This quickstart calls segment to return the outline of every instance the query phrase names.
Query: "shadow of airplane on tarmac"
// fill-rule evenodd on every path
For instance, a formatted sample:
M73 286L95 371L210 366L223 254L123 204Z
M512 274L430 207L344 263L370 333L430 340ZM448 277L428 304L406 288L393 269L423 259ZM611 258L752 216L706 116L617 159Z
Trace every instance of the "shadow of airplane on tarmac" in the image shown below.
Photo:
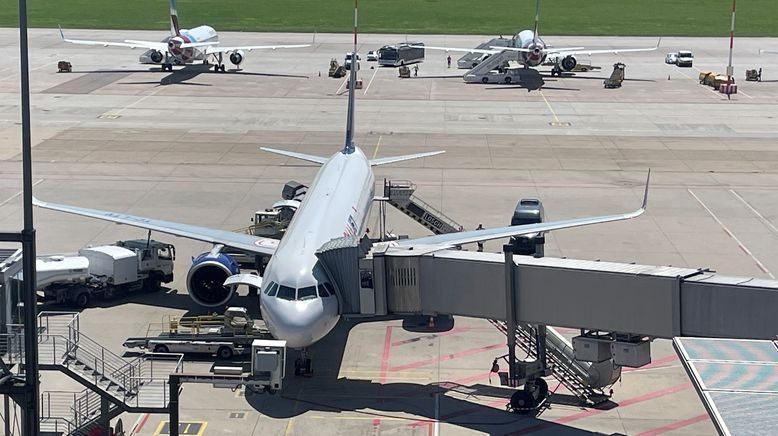
M212 86L211 84L195 83L187 82L202 74L210 73L220 75L232 75L249 76L270 77L303 78L308 78L310 76L285 74L248 72L240 69L229 69L225 72L216 73L212 70L212 66L204 64L195 64L193 65L187 65L171 72L163 71L159 68L123 70L95 70L73 71L76 73L87 73L91 74L110 73L168 73L159 82L153 81L130 81L116 82L119 84L138 84L165 85L179 84L182 85L207 86Z
M537 415L518 415L503 409L514 392L514 388L476 383L468 386L445 381L425 384L409 382L382 382L360 379L353 379L339 375L345 347L350 331L358 323L344 320L327 336L308 350L314 366L314 375L310 377L293 376L293 356L287 356L287 369L282 392L274 394L245 392L247 403L259 413L273 418L286 419L304 414L315 417L317 412L326 413L352 412L348 415L341 415L341 419L373 419L374 425L381 425L381 431L398 431L402 433L412 433L420 427L426 429L439 422L489 434L507 434L537 427L553 434L580 436L598 434L543 420L537 417L546 409L541 409ZM546 408L556 404L569 404L570 399L559 403L547 402Z

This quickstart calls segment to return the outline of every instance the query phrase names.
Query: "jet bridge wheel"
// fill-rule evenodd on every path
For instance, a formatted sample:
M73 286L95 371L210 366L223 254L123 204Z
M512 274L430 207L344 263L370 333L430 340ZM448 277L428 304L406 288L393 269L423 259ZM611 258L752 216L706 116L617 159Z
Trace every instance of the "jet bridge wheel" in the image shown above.
M532 393L523 389L522 390L518 390L512 395L508 406L510 411L519 414L526 414L535 409L536 405L538 404L533 397Z
M542 378L537 378L534 382L525 384L524 390L530 392L533 398L536 402L538 404L545 399L548 395L548 385L546 381Z

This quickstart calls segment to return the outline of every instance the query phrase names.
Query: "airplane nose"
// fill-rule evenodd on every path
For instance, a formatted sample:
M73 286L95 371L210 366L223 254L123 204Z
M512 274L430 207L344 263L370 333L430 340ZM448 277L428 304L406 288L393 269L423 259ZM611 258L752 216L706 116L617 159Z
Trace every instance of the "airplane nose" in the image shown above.
M261 306L264 318L267 322L268 327L275 338L286 340L288 347L293 348L307 347L325 336L334 325L329 325L329 318L320 299L313 299L309 301L290 301L269 297Z

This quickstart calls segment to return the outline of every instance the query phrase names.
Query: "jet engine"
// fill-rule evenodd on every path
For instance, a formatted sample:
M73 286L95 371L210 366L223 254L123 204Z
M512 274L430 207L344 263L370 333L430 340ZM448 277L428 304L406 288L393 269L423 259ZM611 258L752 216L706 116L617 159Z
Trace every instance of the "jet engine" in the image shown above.
M160 51L156 50L152 50L150 54L149 55L150 60L155 63L161 63L163 60L163 55Z
M577 62L576 58L572 55L568 55L562 59L560 63L560 67L565 71L571 71L576 67L577 63Z
M244 53L241 49L236 51L232 52L229 57L231 63L232 63L236 66L238 66L243 62L244 58Z
M225 304L233 297L233 290L222 286L226 279L231 276L239 273L238 263L229 255L222 253L213 253L209 252L201 254L194 259L187 275L187 287L190 297L198 304L208 307L217 307Z

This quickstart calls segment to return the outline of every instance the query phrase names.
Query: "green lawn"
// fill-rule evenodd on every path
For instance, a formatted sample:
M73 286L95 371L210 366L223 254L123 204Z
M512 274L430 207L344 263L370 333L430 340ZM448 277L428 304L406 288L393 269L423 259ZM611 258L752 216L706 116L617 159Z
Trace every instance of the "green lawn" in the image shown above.
M542 3L540 35L634 35L663 36L726 36L729 30L731 0L547 0ZM371 33L514 34L518 29L531 28L534 14L534 2L530 0L493 0L489 1L441 0L363 0L360 4L360 31ZM179 19L184 26L208 24L219 30L248 31L349 32L352 24L352 0L178 0ZM99 28L168 30L168 3L164 0L28 0L29 22L32 27ZM778 36L778 0L749 0L739 3L737 34L743 36ZM5 0L0 3L0 26L12 27L17 25L18 7L16 0Z

